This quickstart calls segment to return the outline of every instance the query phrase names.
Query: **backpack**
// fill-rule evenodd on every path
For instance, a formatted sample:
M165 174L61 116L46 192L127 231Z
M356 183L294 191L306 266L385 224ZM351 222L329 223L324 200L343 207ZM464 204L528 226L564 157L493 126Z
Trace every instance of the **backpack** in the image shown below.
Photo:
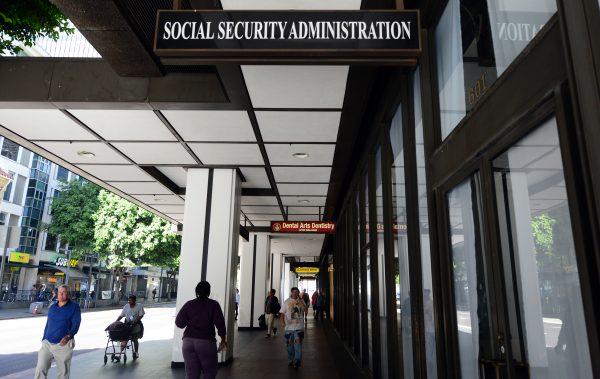
M265 314L263 314L258 318L259 324L259 328L262 329L267 329L266 321L265 318Z

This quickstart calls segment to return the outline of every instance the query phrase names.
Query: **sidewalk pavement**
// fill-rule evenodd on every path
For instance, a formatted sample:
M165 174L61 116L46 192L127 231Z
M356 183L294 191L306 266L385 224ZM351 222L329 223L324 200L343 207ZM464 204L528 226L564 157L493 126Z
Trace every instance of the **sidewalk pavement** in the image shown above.
M4 320L24 318L31 317L45 317L47 314L47 307L42 308L42 313L38 314L33 314L29 313L28 305L27 303L27 308L0 309L0 320ZM117 305L93 308L82 309L82 313L115 309L121 309L125 304L124 302ZM167 305L171 305L175 303L175 299L171 301L155 302L150 301L148 302L140 302L146 308L153 307L157 307Z

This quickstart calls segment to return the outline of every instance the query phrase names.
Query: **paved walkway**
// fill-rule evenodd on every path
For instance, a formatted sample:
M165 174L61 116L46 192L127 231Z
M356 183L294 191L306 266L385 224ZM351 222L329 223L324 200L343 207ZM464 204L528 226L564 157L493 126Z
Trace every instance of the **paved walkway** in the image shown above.
M323 330L319 325L309 320L304 346L303 367L296 371L287 367L287 356L283 336L279 335L269 340L264 338L265 334L261 331L247 331L237 332L234 349L234 359L232 363L220 369L217 378L255 378L259 379L278 378L320 378L335 379L340 377L338 373ZM127 364L110 362L106 365L103 364L103 350L96 349L73 357L71 378L138 378L142 379L159 378L185 378L184 369L170 369L172 340L166 339L141 342L140 351L140 359L134 362L128 359ZM13 379L32 378L35 369L31 369L3 377ZM50 378L55 375L52 368Z

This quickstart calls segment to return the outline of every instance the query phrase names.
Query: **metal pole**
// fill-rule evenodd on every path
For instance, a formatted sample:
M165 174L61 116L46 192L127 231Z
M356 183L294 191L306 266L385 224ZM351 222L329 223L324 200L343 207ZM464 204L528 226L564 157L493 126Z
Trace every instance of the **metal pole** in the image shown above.
M161 266L161 270L159 282L159 293L158 299L159 303L162 295L163 278L162 280L163 270L163 269Z
M3 249L2 250L1 260L0 265L0 299L2 299L3 290L2 286L5 267L5 252L8 248L9 238L10 240L10 234L12 230L12 226L7 226L7 232Z
M69 283L69 275L70 267L71 255L71 251L67 244L67 261L66 268L65 281L65 285L68 285Z

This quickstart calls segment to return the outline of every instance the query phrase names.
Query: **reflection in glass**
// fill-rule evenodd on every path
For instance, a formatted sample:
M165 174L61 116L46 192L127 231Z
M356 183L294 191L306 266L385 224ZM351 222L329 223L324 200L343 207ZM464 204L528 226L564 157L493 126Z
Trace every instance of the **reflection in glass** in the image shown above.
M377 250L378 276L377 281L378 285L379 311L380 345L380 364L382 377L388 377L388 360L387 353L388 349L387 312L386 294L387 292L385 276L385 254L383 226L384 225L383 216L383 195L381 151L381 147L379 147L376 154L376 220Z
M487 332L486 324L488 315L482 257L479 234L479 203L473 199L477 192L477 176L467 180L448 193L450 236L452 255L454 297L456 311L456 323L460 362L461 377L465 379L478 378L478 364L480 355L480 349L485 345L484 341L480 341L481 335ZM480 330L481 326L485 330Z
M357 288L355 299L357 319L356 339L358 348L356 352L358 357L362 357L362 312L362 298L361 263L360 256L361 252L360 237L360 228L361 222L359 209L359 194L357 190L353 196L353 207L354 221L357 229L354 229L354 224L350 230L353 232L351 234L354 239L354 252L356 260L355 263L356 268L354 268L358 274L355 279L354 278Z
M368 361L369 367L372 371L373 367L372 328L372 313L371 282L371 265L370 248L367 248L364 253L366 258L366 276L367 302L366 306L367 310L367 336L366 336L368 343ZM364 210L365 214L364 227L367 234L367 238L368 240L369 220L369 203L368 190L369 186L368 183L368 173L364 179L364 190L365 208Z
M424 324L425 346L427 370L427 378L437 378L436 345L436 337L434 319L433 292L430 243L427 198L423 125L421 103L420 70L418 66L413 75L413 90L414 108L416 151L418 196L419 226L421 253L423 296Z
M515 360L528 363L531 378L591 378L592 374L575 251L573 240L556 121L552 118L493 161L498 212L501 229L503 266L506 279L510 326L512 338L510 342Z
M461 0L449 0L445 10L435 30L440 114L442 137L445 138L474 106L487 90L523 50L556 11L556 0L491 0L483 1Z
M412 331L411 316L410 283L408 253L407 227L405 184L404 153L402 115L402 109L399 105L390 127L390 138L393 162L391 170L392 186L392 229L394 238L395 270L395 294L399 344L402 348L403 372L405 378L414 377L413 368Z

